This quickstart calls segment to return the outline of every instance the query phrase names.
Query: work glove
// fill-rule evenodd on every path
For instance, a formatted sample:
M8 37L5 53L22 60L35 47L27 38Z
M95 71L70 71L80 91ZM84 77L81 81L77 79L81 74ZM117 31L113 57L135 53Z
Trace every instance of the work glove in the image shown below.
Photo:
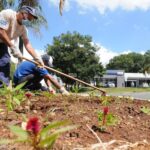
M41 57L38 56L33 59L39 64L39 67L44 67L44 63L41 58Z
M16 57L20 60L24 59L21 57L23 57L21 52L20 52L19 48L14 45L10 47L11 53L14 57Z
M49 87L48 88L49 92L52 94L56 94L56 92L51 86Z
M70 93L63 87L61 87L60 90L61 94L64 95L70 95Z

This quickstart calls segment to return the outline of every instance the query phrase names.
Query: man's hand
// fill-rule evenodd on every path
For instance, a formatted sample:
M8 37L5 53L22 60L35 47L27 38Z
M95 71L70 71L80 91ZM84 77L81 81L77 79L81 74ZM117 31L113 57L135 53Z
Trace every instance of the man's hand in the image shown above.
M52 94L56 94L56 92L50 85L48 88L48 91Z
M60 91L62 94L62 95L66 95L69 96L70 94L63 86L62 88L61 86Z
M44 63L41 58L42 57L38 57L38 56L33 59L38 63L39 63L40 67L44 67Z
M13 45L13 46L10 47L11 52L13 56L18 58L18 59L22 60L22 56L23 57L18 47L17 47Z

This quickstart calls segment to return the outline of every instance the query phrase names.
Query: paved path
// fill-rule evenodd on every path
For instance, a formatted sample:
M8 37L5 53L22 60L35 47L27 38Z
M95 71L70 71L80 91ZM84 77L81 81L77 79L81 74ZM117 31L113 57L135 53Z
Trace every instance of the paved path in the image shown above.
M121 93L117 92L119 93L107 93L107 95L114 96L130 96L136 99L145 100L150 100L150 92L125 92ZM90 95L86 93L81 93L79 95L86 96Z
M117 96L130 96L136 98L134 99L139 99L150 100L150 92L128 92L124 93L108 93L108 95Z

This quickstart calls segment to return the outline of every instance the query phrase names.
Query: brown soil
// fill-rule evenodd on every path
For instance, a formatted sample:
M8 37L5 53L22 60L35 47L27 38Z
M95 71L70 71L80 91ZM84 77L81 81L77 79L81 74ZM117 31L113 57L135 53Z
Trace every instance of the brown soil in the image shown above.
M146 106L150 108L150 102L146 101L114 98L116 97L107 98L110 102L109 107L109 111L115 115L119 118L119 122L116 126L108 126L106 132L100 132L98 124L98 118L97 111L103 110L102 99L99 97L92 97L70 96L68 97L59 95L49 97L41 95L35 95L30 100L30 112L28 109L27 100L22 105L12 112L9 112L7 121L5 117L4 111L0 113L0 138L10 138L14 137L14 136L7 127L9 125L20 125L23 120L23 113L28 117L34 116L38 116L42 121L45 125L52 121L69 120L74 124L80 125L78 128L65 133L59 137L54 146L54 150L88 150L92 150L92 146L95 147L93 150L102 150L100 149L114 150L116 147L116 150L125 150L124 148L131 150L150 150L150 115L141 112L140 108L143 106ZM0 146L0 150L31 150L30 146L23 144L11 144L9 145L4 145ZM1 102L0 108L5 108L5 104ZM95 132L98 137L97 138L89 128L90 127ZM97 140L101 140L102 144Z

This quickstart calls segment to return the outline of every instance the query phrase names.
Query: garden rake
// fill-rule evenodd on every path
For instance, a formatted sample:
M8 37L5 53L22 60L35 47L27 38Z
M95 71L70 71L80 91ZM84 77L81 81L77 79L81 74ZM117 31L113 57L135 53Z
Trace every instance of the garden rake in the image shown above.
M105 96L106 96L106 91L103 90L99 88L88 83L74 77L61 72L50 67L44 65L44 69L45 67L46 69L54 72L61 75L76 81L90 87L99 91L103 94L100 95ZM25 57L22 58L33 63L37 65L39 65L39 63L33 60L31 60Z

